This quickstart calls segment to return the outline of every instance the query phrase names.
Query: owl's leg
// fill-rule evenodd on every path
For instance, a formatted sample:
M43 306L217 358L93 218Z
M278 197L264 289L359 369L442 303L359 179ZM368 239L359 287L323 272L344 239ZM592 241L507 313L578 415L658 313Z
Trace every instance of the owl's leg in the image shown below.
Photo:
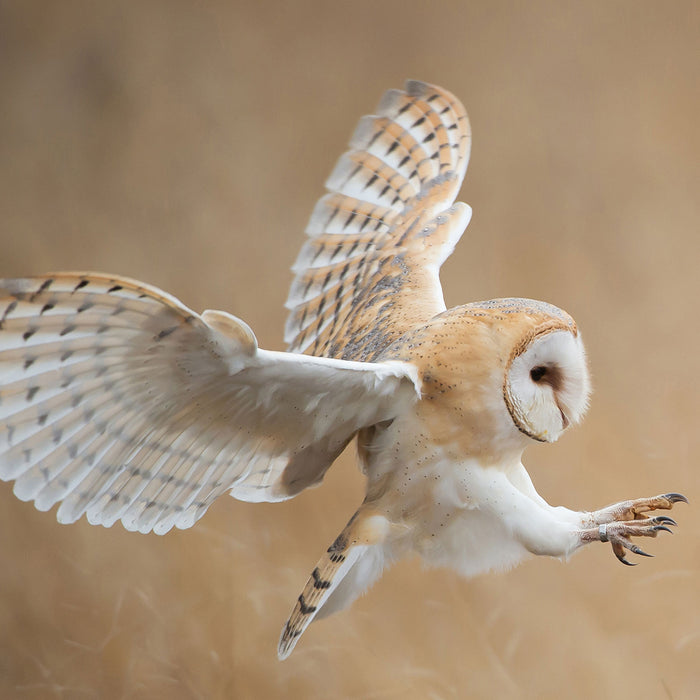
M625 558L625 549L643 556L651 556L629 540L630 537L646 536L654 537L661 531L672 532L668 526L675 526L676 522L666 515L648 517L644 514L661 509L670 510L676 502L688 502L686 497L677 493L669 493L650 498L646 498L624 501L588 514L587 522L598 527L585 530L582 534L586 542L593 541L610 542L615 555L624 565L634 565Z
M641 514L654 510L671 508L675 502L688 500L679 494L667 494L653 498L628 501L594 512L577 512L561 506L553 507L538 495L527 473L522 469L510 473L508 477L490 472L472 470L469 486L471 496L479 501L481 510L493 512L526 549L533 554L560 557L567 557L586 544L597 541L610 542L617 557L624 563L629 564L624 557L625 550L647 555L629 539L636 537L654 537L661 531L671 532L669 526L677 525L671 518L664 516L647 517Z

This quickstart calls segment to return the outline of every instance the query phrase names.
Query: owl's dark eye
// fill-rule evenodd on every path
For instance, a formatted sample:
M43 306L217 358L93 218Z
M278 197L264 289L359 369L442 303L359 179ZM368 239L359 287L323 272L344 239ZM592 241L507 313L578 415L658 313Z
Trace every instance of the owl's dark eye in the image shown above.
M532 368L530 372L531 379L535 382L540 382L547 373L547 367L543 366L537 366Z

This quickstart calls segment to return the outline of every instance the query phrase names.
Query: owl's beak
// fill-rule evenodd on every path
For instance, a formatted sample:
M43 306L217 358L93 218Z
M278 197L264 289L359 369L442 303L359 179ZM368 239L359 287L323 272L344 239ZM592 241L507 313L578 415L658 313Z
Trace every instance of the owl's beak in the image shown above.
M560 412L561 417L562 421L562 431L566 429L571 423L570 419L567 416L562 408L561 404L556 400L556 404Z

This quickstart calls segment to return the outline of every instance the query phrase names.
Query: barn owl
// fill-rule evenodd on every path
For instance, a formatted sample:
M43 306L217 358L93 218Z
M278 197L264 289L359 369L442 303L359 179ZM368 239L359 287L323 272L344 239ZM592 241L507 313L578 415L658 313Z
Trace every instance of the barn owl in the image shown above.
M287 352L260 350L253 331L240 319L222 311L195 312L167 293L127 278L91 273L66 273L0 281L0 478L14 481L14 494L45 511L58 503L57 520L70 524L85 514L90 523L161 534L193 525L222 493L253 502L283 501L316 484L350 441L356 440L359 463L366 478L366 498L315 566L283 629L277 654L287 658L311 621L346 607L397 558L417 552L428 564L451 567L466 576L513 566L532 554L565 558L588 542L609 542L619 560L629 565L624 550L647 556L630 538L652 537L676 524L669 516L651 514L687 499L675 493L627 501L586 513L549 505L537 492L520 458L531 442L552 442L585 415L591 386L581 336L573 318L554 305L527 299L498 299L445 309L438 271L469 223L471 209L455 200L468 164L471 130L462 104L445 89L412 80L402 90L387 91L373 116L362 118L311 216L288 299Z

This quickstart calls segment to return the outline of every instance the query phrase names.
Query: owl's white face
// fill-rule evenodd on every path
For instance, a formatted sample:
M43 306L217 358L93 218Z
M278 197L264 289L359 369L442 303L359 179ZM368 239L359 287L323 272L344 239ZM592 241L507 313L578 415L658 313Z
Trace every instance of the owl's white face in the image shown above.
M580 337L567 330L554 330L536 336L517 350L508 364L504 385L504 397L510 414L518 429L533 439L549 442L554 442L569 425L579 422L587 409L591 388L583 344Z

